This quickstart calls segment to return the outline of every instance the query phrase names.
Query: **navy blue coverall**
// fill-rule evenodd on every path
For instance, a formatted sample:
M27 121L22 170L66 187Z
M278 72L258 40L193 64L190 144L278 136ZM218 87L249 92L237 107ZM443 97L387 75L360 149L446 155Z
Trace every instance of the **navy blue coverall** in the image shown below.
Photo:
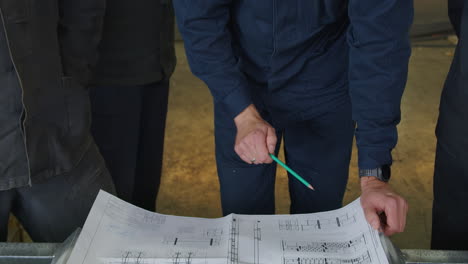
M178 24L184 40L186 52L192 71L208 85L214 98L216 155L221 191L223 213L266 214L274 213L274 192L275 164L251 165L242 161L234 151L236 128L233 119L253 102L264 119L275 127L279 139L283 137L287 163L317 189L314 193L290 177L291 213L313 212L334 209L341 206L347 180L353 135L356 133L359 150L359 168L369 169L392 163L391 152L397 141L397 125L400 119L400 101L405 86L410 48L408 33L413 14L413 2L409 0L301 0L294 1L275 0L173 0Z
M468 5L465 0L449 0L449 15L459 39L453 62L444 87L440 104L440 112L437 127L437 145L434 178L434 190L432 236L432 248L442 250L468 250L468 208L466 204L468 197L468 109L467 105L468 99Z

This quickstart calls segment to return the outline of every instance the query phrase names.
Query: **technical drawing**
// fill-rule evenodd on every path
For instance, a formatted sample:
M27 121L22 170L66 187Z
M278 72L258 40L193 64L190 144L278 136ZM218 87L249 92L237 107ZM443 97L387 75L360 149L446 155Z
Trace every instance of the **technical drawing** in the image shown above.
M165 216L157 215L156 215L152 213L147 213L142 216L142 220L143 222L148 224L163 225L165 224L166 218Z
M363 248L365 248L367 243L364 234L354 239L348 241L336 242L321 242L299 241L292 242L283 240L282 243L283 252L312 252L335 253L352 253L357 252Z
M260 225L261 221L256 221L256 223L254 225L254 264L259 264L260 262L260 248L261 234L261 230Z
M145 252L137 252L125 251L120 258L110 258L104 259L103 263L108 264L207 264L206 252L198 252L198 253L190 251L181 251L167 252L167 257L161 257L157 258L151 257L144 258Z
M107 263L110 264L147 264L145 263L143 258L144 254L143 252L138 252L124 251L120 259L112 260Z
M192 261L195 255L193 252L181 253L183 252L175 252L172 257L172 264L192 264Z
M279 220L279 230L282 231L300 231L298 232L313 230L327 230L334 229L346 226L352 224L356 222L356 218L354 215L350 215L348 213L334 218L328 219L297 219Z
M219 219L210 219L167 216L149 212L126 203L107 193L100 191L68 261L69 264L236 264L244 263L265 264L389 264L378 233L367 223L359 198L343 208L334 211L321 213L292 215L240 215L232 214Z
M219 228L214 228L205 230L198 234L186 233L180 232L174 236L166 236L163 241L164 244L168 245L190 247L195 247L218 246L220 245L223 233L223 230Z
M238 264L239 262L239 224L236 218L234 216L231 222L231 226L229 242L228 255L227 263L230 264Z
M372 260L369 252L367 251L366 253L358 257L348 259L332 258L319 258L299 257L284 257L283 260L283 264L371 264Z
M164 225L167 217L164 215L162 215L135 208L130 209L131 213L132 214L123 214L121 213L129 208L125 208L125 204L118 203L121 201L110 200L106 205L105 214L113 220L114 225L119 225L129 227L136 229L140 229L142 223L150 225L154 228Z

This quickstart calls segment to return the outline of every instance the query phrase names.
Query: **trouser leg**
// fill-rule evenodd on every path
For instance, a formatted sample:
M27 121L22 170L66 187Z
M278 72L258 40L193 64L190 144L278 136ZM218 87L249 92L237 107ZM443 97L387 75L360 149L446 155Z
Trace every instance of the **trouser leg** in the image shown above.
M92 144L78 166L68 173L56 176L41 183L37 183L30 187L17 188L18 196L12 211L19 220L35 242L62 242L73 232L79 227L83 227L85 221L97 195L100 189L104 190L111 193L115 192L112 180L106 168L103 160L94 144Z
M468 169L467 160L468 154L465 158L455 156L445 144L438 142L436 153L434 180L434 194L432 224L432 240L431 245L432 249L443 250L468 250L468 207L466 203L468 200Z
M0 191L0 242L4 242L7 240L8 234L8 227L10 212L15 196L15 190L8 190L4 191Z
M245 163L234 151L235 139L237 131L233 120L228 118L223 112L215 109L215 134L216 156L217 169L220 183L222 208L224 216L231 213L246 214L274 214L275 210L274 191L275 182L276 164L271 164L253 165ZM280 143L281 134L277 132L278 139L277 150Z
M142 109L142 86L101 86L91 88L90 93L92 112L92 133L112 177L115 185L118 197L128 202L132 202L135 186L135 175L140 132L140 117Z
M135 189L133 193L133 204L151 211L155 211L156 200L159 189L161 176L163 157L165 128L167 112L169 85L168 79L163 81L144 86L143 90L142 107L140 122L140 132L137 159L137 165L135 175Z
M289 186L291 201L290 213L310 213L329 210L336 209L342 206L342 201L347 183L354 131L355 126L351 116L351 108L349 103L347 103L315 119L298 123L287 127L284 132L285 153L288 165L306 180L315 187L315 192L309 189L291 175L289 175Z

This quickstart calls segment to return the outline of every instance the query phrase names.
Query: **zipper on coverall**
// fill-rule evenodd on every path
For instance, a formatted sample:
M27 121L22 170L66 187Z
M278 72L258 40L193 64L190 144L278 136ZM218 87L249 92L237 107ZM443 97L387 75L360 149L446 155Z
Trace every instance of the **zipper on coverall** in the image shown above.
M277 21L277 2L276 0L272 0L273 4L273 10L272 27L272 31L273 51L271 56L273 60L273 56L276 55L277 49L277 45L276 38L277 30L276 25Z
M28 180L29 178L28 185L30 186L32 185L31 176L30 162L28 152L26 135L25 126L27 115L26 107L24 103L24 90L22 80L19 73L12 54L10 43L6 26L6 23L4 17L3 12L0 7L0 16L3 24L3 28L5 33L5 38L7 43L7 47L10 57L11 60L15 70L16 75L18 79L21 90L21 102L23 107L22 108L21 116L19 121L21 124L21 132L23 140L27 162L28 170Z

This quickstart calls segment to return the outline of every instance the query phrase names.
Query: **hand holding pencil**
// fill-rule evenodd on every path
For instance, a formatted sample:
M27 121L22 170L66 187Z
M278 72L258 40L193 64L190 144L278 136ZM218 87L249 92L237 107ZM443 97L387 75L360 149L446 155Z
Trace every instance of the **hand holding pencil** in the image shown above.
M271 153L274 153L277 142L276 132L274 128L263 119L258 112L253 104L242 111L234 120L237 128L237 132L235 144L235 151L244 162L251 164L268 164L274 161L287 170L292 175L309 189L314 190L313 186Z
M245 163L252 164L268 164L274 162L268 154L274 152L277 141L276 130L260 116L254 105L250 105L242 112L233 119L236 125L237 131L234 150Z

